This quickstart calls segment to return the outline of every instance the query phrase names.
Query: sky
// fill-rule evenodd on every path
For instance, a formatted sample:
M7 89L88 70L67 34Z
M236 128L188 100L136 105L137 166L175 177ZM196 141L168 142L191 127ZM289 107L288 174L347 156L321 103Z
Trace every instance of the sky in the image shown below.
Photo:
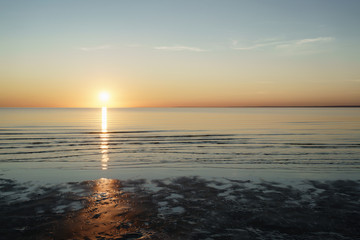
M196 0L175 0L171 1L159 0L63 0L59 1L47 0L0 0L0 107L101 107L98 95L102 90L110 93L109 107L187 107L266 106L325 106L360 105L360 0L304 0L300 1L278 0Z

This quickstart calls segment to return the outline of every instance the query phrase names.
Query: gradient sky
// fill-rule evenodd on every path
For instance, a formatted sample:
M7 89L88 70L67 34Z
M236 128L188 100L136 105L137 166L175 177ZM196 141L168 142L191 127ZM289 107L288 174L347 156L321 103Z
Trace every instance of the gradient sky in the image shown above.
M98 92L105 90L111 94L110 107L208 106L239 106L360 105L360 0L303 0L299 1L279 0L218 1L210 0L153 1L149 0L138 1L82 0L72 1L0 0L0 107L99 107Z

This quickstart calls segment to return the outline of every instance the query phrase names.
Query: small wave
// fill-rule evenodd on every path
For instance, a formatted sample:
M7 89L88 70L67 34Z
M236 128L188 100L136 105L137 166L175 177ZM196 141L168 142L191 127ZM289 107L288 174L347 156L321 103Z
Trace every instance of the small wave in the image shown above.
M168 132L170 131L162 130L155 130L151 131L109 131L105 132L101 131L85 132L87 134L131 134L146 133L163 132Z

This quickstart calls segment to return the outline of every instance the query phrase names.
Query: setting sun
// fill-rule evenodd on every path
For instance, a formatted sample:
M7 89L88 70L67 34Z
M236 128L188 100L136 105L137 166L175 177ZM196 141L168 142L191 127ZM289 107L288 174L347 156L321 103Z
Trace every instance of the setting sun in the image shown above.
M107 92L101 92L99 95L100 100L103 102L107 102L109 99L109 93Z

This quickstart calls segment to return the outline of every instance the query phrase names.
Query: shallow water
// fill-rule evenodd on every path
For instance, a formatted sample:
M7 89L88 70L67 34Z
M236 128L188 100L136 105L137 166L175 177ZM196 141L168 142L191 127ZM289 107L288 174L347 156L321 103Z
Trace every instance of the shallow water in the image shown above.
M81 181L103 177L118 178L146 177L151 178L195 175L221 177L229 175L248 178L261 177L279 177L279 173L287 178L358 179L360 167L360 108L164 108L108 109L104 113L102 109L26 108L2 108L0 112L0 159L1 173L8 178L23 180L59 181L68 180Z

